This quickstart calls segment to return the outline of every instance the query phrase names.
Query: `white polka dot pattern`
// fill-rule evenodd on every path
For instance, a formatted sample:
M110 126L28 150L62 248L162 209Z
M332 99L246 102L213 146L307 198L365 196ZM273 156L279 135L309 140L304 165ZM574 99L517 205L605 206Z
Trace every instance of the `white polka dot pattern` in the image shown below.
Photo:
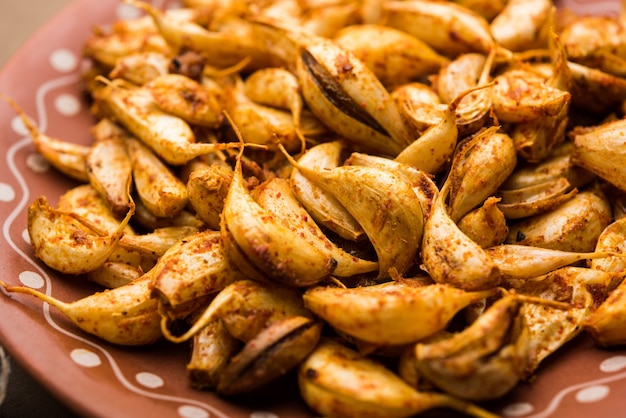
M28 230L29 229L24 229L22 232L21 236L25 243L27 243L29 246L31 243L30 236Z
M607 397L610 392L609 386L600 385L595 386L591 386L581 390L576 393L575 397L578 402L585 403L596 402L602 400Z
M504 416L509 417L521 417L529 414L533 412L534 408L530 403L520 402L522 403L517 403L509 405L504 408L502 412Z
M21 136L27 136L29 133L20 116L14 116L11 122L11 127L14 132Z
M141 372L136 374L135 378L138 383L145 387L153 389L161 387L164 385L163 379L157 375L149 372Z
M195 406L189 405L183 405L178 408L178 413L181 418L209 418L210 414L205 410L201 408Z
M53 68L58 72L65 73L73 71L76 67L78 62L78 58L72 51L65 49L60 49L53 52L50 56L50 63Z
M77 97L67 94L62 94L57 97L54 102L55 109L61 114L65 116L74 116L78 114L81 109L81 105L80 101Z
M12 186L6 183L0 183L0 201L3 202L10 202L14 200L16 195L14 190Z
M101 365L101 361L100 356L92 351L84 349L75 349L71 351L70 356L73 361L80 366L87 368L91 368L96 367Z
M600 371L608 373L617 372L622 370L626 368L626 356L622 355L618 355L616 356L610 357L603 361L600 365Z
M41 155L37 153L33 153L28 155L26 159L26 164L29 169L36 173L42 174L48 172L50 168L50 163Z
M38 273L31 271L24 271L20 273L18 278L23 285L35 289L41 289L45 285L45 281L42 276Z

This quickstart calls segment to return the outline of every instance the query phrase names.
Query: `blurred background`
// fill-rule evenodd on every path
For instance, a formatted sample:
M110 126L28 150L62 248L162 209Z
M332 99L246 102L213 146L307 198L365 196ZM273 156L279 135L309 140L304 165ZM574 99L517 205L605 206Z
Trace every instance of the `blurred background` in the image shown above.
M55 14L71 2L71 0L2 0L0 4L0 68L4 66L15 52L26 42L33 33ZM27 373L12 360L7 352L9 356L10 371L6 396L0 407L0 418L61 417L70 418L75 415L54 398Z
M65 6L69 4L72 0L3 0L0 4L0 48L0 66L4 66L7 61L29 37L33 32L47 21L51 17Z

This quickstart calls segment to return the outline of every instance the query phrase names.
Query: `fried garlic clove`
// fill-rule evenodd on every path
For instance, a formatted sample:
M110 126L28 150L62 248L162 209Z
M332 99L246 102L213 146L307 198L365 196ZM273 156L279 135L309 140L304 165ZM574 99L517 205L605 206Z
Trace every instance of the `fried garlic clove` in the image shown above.
M234 281L242 279L246 277L230 263L223 252L220 233L216 231L206 230L181 237L161 256L153 269L153 295L159 298L163 308L176 307L195 299L218 292Z
M342 417L351 417L392 418L408 417L435 408L449 408L476 417L488 418L494 415L470 403L437 392L418 392L381 364L360 354L356 351L335 341L323 339L313 352L301 363L298 373L298 381L301 395L307 404L318 413L325 416Z
M122 24L117 21L108 31L101 28L92 32L85 42L83 50L84 55L105 68L114 69L119 60L140 53L149 51L169 56L172 52L171 48L159 33L150 18L142 17L133 19L129 19Z
M379 345L397 345L415 342L430 336L444 329L455 314L465 307L493 294L493 290L467 292L450 286L437 284L418 287L399 282L392 282L383 284L354 288L342 288L326 286L318 286L307 290L303 296L306 307L336 329L359 340Z
M419 39L405 32L386 26L378 24L356 24L341 29L333 38L340 46L350 51L368 67L389 90L396 86L436 73L442 65L446 64L450 60L436 52L428 45Z
M595 248L595 252L612 252L616 254L624 254L626 250L626 218L619 218L607 226L602 232L599 237ZM621 272L626 272L626 258L619 256L612 256L610 255L604 258L590 260L590 268L603 271L620 273Z
M86 159L89 152L89 147L84 145L76 144L46 135L40 131L32 120L28 117L20 106L10 97L0 94L0 98L5 101L13 108L28 131L32 140L36 150L54 167L61 172L69 177L82 182L89 182L88 172Z
M604 229L611 223L612 217L610 204L604 194L596 190L586 190L579 193L553 210L525 219L510 227L508 236L506 240L506 244L519 244L566 251L581 252L590 252L594 250L599 236Z
M316 347L321 334L322 324L310 318L298 316L293 316L272 323L262 330L252 339L234 356L230 360L220 374L216 392L225 395L249 392L263 386L297 367L308 354Z
M308 107L319 120L338 134L362 148L387 155L395 155L411 142L412 135L403 120L391 96L371 70L350 51L341 47L330 39L287 32L285 35L301 48L296 57L295 71L300 83L302 94Z
M156 216L166 218L175 216L184 209L188 202L188 196L187 189L184 183L174 175L170 168L155 155L152 150L139 141L130 137L126 142L126 147L131 163L135 189L146 208Z
M386 24L394 28L405 31L423 41L439 52L448 56L456 56L463 53L474 52L489 53L496 45L490 30L488 22L481 16L467 8L451 2L442 3L417 0L407 1L392 1L383 5Z
M297 121L292 114L283 109L268 106L254 101L246 95L244 82L238 78L233 85L226 89L226 109L243 137L250 142L275 149L277 141L291 151L302 150L304 142L303 135L304 121L300 114Z
M104 340L118 345L135 346L152 344L161 338L160 325L160 316L157 310L156 300L150 297L150 286L151 278L149 272L137 280L119 287L98 292L72 302L67 303L28 287L22 286L10 286L2 282L0 284L9 293L20 293L29 294L38 298L56 308L82 330Z
M224 117L222 113L225 105L222 92L208 87L186 76L178 74L165 74L156 77L143 86L150 91L158 107L168 113L181 118L191 124L212 128L217 128L222 124Z
M470 9L482 16L488 21L492 21L504 8L508 1L509 0L454 0L454 2L462 6Z
M491 86L491 73L497 50L493 49L487 56L480 53L467 53L459 55L447 65L441 68L436 78L436 87L443 102L452 105L456 100L456 121L460 136L466 136L474 133L482 128L490 115L492 104L492 90L484 87Z
M626 46L622 21L612 16L578 16L563 27L562 37L568 55L573 62L594 68L607 73L622 77L625 69L624 58L626 51Z
M540 162L549 156L553 148L564 141L569 118L570 96L567 102L557 114L544 116L529 122L519 124L513 128L511 135L515 143L519 155L527 161L532 162ZM566 53L558 36L552 32L549 41L549 48L553 70L547 82L550 87L569 92L571 88L571 76Z
M443 113L441 121L424 131L420 136L397 155L394 160L400 162L414 166L414 167L427 173L435 174L443 170L449 162L453 154L456 147L459 134L457 123L457 111L458 107L464 98L476 90L484 88L484 86L469 89L459 94L459 96L451 102Z
M566 91L571 91L572 85L571 70L569 66L569 58L560 36L558 33L554 32L552 28L549 28L548 47L552 69L552 73L548 79L550 86ZM552 26L554 23L554 15L551 15L550 20ZM552 7L552 14L556 10Z
M478 133L467 142L461 144L454 157L448 181L450 185L449 214L452 220L457 221L471 210L477 207L488 197L494 194L500 186L513 171L517 163L517 157L513 141L509 135L497 132L498 127L494 126Z
M554 146L563 141L568 121L569 106L565 105L557 115L541 117L535 120L525 123L519 124L512 129L511 136L520 157L530 162L539 162L546 158Z
M197 142L190 125L181 118L163 111L158 106L151 93L147 88L133 86L119 78L110 82L95 93L95 104L105 114L116 120L150 148L168 164L181 165L199 156L213 153L231 147L237 146L237 144L221 143L205 143Z
M483 248L488 248L503 243L508 234L508 227L504 213L499 209L499 199L494 197L490 197L485 200L482 206L471 211L460 219L457 224L460 230L471 239Z
M157 77L168 73L168 69L170 64L170 58L161 52L149 51L145 52L138 52L118 58L115 62L115 65L108 76L112 79L121 78L140 86L145 84Z
M163 321L162 328L167 339L174 342L182 342L187 340L197 333L210 322L218 318L222 320L231 335L237 339L244 342L250 341L271 323L290 317L298 316L312 318L312 313L306 309L300 292L295 289L272 283L263 283L247 279L242 279L229 284L217 293L204 310L194 318L192 326L182 335L173 335L167 328L167 321Z
M264 105L276 108L290 111L293 119L293 124L298 135L301 135L300 126L300 122L304 104L300 89L299 82L296 76L291 72L283 68L274 67L261 69L254 72L247 77L244 82L244 92L246 97L255 102Z
M411 185L420 203L422 210L424 221L428 218L437 195L439 191L431 175L408 164L403 163L396 160L391 160L386 158L357 152L353 152L348 159L345 160L344 165L352 165L372 167L390 171L400 175Z
M611 288L614 278L612 274L580 267L563 267L545 275L530 279L524 279L512 287L517 293L568 304L572 306L567 310L545 304L526 304L524 311L524 316L529 328L531 341L529 359L525 372L525 379L530 378L544 360L573 338L580 334L587 319L598 307L599 303L606 298L607 292Z
M474 52L472 53L465 53L457 56L446 65L439 70L434 81L437 92L443 103L449 103L456 99L462 92L476 86L478 81L483 73L487 62L487 54Z
M558 115L570 101L572 95L568 92L548 85L542 75L523 69L512 69L495 77L496 84L493 89L493 109L496 116L501 122L518 123L524 123L533 121L541 117Z
M233 235L223 223L221 226L220 233L224 252L230 263L237 266L238 271L239 270L250 279L258 281L262 283L266 283L271 281L266 272L257 267L249 257L244 253L235 240Z
M153 257L155 261L166 253L173 245L191 235L197 233L199 229L193 226L183 225L185 226L173 226L154 229L153 231L141 234L127 234L122 237L119 242L119 246L131 251L135 251L145 255L147 257Z
M91 146L86 158L89 180L93 187L99 192L115 214L122 215L128 211L132 203L130 196L131 187L133 179L132 172L132 165L126 150L124 139L111 138L97 141Z
M262 47L259 43L250 24L246 21L233 16L229 19L217 19L213 23L217 26L217 30L209 30L199 22L188 19L182 19L178 16L162 11L146 2L133 0L125 1L145 10L152 19L160 35L166 42L168 46L176 51L189 50L201 53L206 59L207 63L220 68L230 67L248 59L257 67L267 66L269 57L265 55Z
M626 120L617 120L600 125L589 131L574 136L574 149L572 150L571 159L572 163L585 169L593 173L622 190L626 190L626 175L622 168L626 162L626 150L620 137L626 132Z
M565 178L569 182L572 187L580 188L586 185L594 179L595 175L582 168L572 164L570 156L574 146L573 142L568 141L557 145L552 150L549 156L540 162L535 163L531 163L524 161L519 161L514 171L501 186L501 190L513 190L550 183L558 184L561 178Z
M590 335L596 345L602 347L606 347L621 346L626 344L626 312L624 312L624 302L626 282L622 281L620 285L610 293L606 299L586 319L584 323L584 331Z
M186 184L190 203L197 216L201 219L213 230L219 230L220 218L233 174L232 169L223 165L217 164L213 164L208 167L193 171L190 175Z
M424 268L435 282L449 285L470 291L488 289L500 285L501 277L497 267L489 255L480 245L464 234L449 215L446 203L450 182L446 182L435 200L431 214L425 223L421 254Z
M547 27L551 22L551 9L553 6L552 2L548 0L535 0L531 1L517 0L511 0L506 3L503 9L490 23L490 28L496 42L505 48L514 52L522 51L541 48L546 46L547 42Z
M403 118L408 125L420 134L432 126L440 123L444 116L447 106L443 103L438 95L431 86L420 82L413 81L396 87L391 92L391 96L398 108Z
M243 176L240 157L238 157L233 178L224 205L222 216L222 230L231 234L239 249L253 265L267 276L279 282L292 286L309 286L329 277L338 264L331 255L319 248L318 243L312 243L303 238L297 230L293 230L287 226L276 216L254 201L245 183Z
M108 289L111 289L123 286L132 282L140 278L144 274L144 270L139 266L132 265L124 262L106 261L99 267L87 273L87 279Z
M409 385L414 388L418 388L422 385L424 381L417 369L417 360L414 348L414 344L407 344L402 350L398 359L397 373L400 378Z
M206 228L207 226L202 220L197 217L195 213L187 209L183 209L172 217L165 218L157 216L150 211L139 198L135 201L136 207L135 215L133 217L133 223L147 230L151 230L174 226L185 226L194 227L200 229Z
M626 74L626 59L613 51L604 49L596 52L589 56L584 60L585 64L595 68L599 68L606 73L620 77L624 77ZM623 51L620 51L623 55Z
M347 252L328 239L324 233L312 219L306 210L297 200L287 179L277 178L272 178L255 188L252 193L255 201L290 228L300 233L302 237L329 254L338 264L332 274L339 277L350 277L355 275L378 271L379 267L377 262L361 259Z
M333 38L341 29L360 23L359 14L359 10L362 4L347 2L349 3L338 2L335 4L326 4L319 7L308 9L301 19L301 26L304 31L327 38Z
M422 240L424 219L421 204L408 180L388 170L372 167L343 165L329 170L314 170L303 166L290 157L288 157L292 165L308 178L327 192L332 194L361 225L377 254L379 266L379 278L389 277L389 270L393 268L401 275L413 264Z
M303 317L312 319L313 315L304 305L301 292L296 289L270 283L259 283L247 279L238 281L228 286L226 291L233 294L229 303L220 307L220 316L231 334L236 338L246 343L253 340L261 331L273 323L291 317Z
M191 353L190 358L186 366L187 374L190 385L194 388L199 389L215 389L218 383L221 374L228 362L237 352L240 348L241 343L230 334L220 319L217 319L210 322L193 337Z
M303 5L298 2L286 1L274 1L263 4L258 7L257 18L263 19L263 22L280 22L281 27L287 27L293 30L301 28L304 12Z
M417 361L416 366L420 375L433 383L441 390L456 397L476 401L499 398L513 389L522 378L529 351L529 333L521 313L523 303L515 296L505 296L495 302L467 328L447 338L430 343L418 343L415 347Z
M125 264L134 268L141 270L142 272L146 272L150 271L156 262L155 257L147 256L136 251L130 251L118 245L107 259L106 262ZM99 268L105 265L103 264Z
M87 278L92 281L101 285L106 288L113 288L127 283L139 277L153 265L156 257L152 254L140 254L119 245L120 240L127 240L136 233L131 226L127 224L124 229L124 233L105 262L93 270L87 272ZM97 191L89 184L84 184L70 189L60 196L57 205L57 209L63 212L76 214L100 234L114 234L119 228L120 220L116 217Z
M363 238L365 233L359 224L337 199L310 180L296 169L293 169L290 178L292 188L298 199L311 215L321 226L325 227L346 239L355 241ZM313 170L331 169L339 166L341 161L341 155L343 148L343 142L336 140L312 146L298 159L298 163Z
M606 114L621 104L626 100L626 78L615 76L594 68L572 62L568 63L571 74L572 85L571 89L573 105L585 111L598 115Z
M134 211L129 211L125 218L118 224L118 228L110 233L96 229L95 224L76 214L59 210L50 206L45 197L39 197L28 207L28 231L34 255L50 267L60 272L70 274L79 274L86 273L97 268L105 262L115 249Z
M580 60L603 48L607 48L614 47L622 38L621 32L623 31L618 20L609 16L577 16L564 27L561 35L568 54L572 60Z
M60 196L57 203L57 209L64 212L73 213L88 221L91 224L96 226L98 231L108 234L114 233L119 227L120 221L95 188L89 184L83 184L69 189ZM124 229L125 235L134 234L134 230L129 224Z
M507 244L502 244L487 249L487 251L492 257L501 273L504 283L513 280L521 280L528 279L547 274L560 268L586 260L591 260L598 261L610 257L613 253L609 251L578 252L564 251L525 245Z
M130 136L129 132L122 126L111 119L103 117L90 127L90 132L93 137L94 141L103 141L115 139L118 140L122 139L124 140Z
M572 198L578 193L578 189L572 187L568 180L564 177L560 177L555 180L514 190L499 190L497 194L502 200L497 204L507 219L518 219L530 217L540 213L549 211L554 209L566 201Z

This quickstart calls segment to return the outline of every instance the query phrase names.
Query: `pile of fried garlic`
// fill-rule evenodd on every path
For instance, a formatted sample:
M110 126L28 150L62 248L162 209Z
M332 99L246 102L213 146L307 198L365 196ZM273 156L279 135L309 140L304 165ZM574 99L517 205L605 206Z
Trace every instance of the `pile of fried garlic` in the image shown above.
M14 102L30 132L36 148L52 165L78 182L53 207L43 195L28 207L28 228L34 254L50 268L68 275L82 275L107 289L68 304L26 287L3 285L10 292L28 293L50 302L84 331L118 345L147 345L163 339L192 345L187 369L190 386L226 396L251 392L293 371L303 399L316 414L337 417L408 417L433 408L449 408L476 417L494 416L478 403L498 399L539 372L541 361L584 332L601 348L626 344L624 193L626 189L626 120L622 119L626 87L626 34L618 17L577 16L544 0L185 0L180 8L164 10L132 0L145 14L92 31L83 52L92 65L82 76L94 118L91 145L78 145L40 133Z

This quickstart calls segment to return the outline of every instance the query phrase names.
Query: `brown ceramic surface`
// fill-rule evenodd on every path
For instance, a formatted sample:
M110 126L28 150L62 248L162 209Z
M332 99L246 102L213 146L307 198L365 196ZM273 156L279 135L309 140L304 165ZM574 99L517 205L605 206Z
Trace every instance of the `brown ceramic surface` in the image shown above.
M223 400L208 392L194 391L187 386L185 368L189 346L175 346L163 343L149 348L121 348L104 343L79 331L54 309L27 295L0 296L0 341L13 357L63 402L82 415L97 417L126 417L149 416L191 418L211 417L290 418L315 416L298 399L297 388L292 380L273 386L265 393L254 398ZM42 130L51 136L80 143L90 142L88 127L92 122L80 94L79 75L83 64L80 55L82 44L93 25L110 22L131 11L114 0L79 0L69 6L37 32L0 73L0 91L14 98ZM38 195L46 195L52 204L72 183L51 169L35 151L24 129L8 105L0 103L0 189L0 220L3 226L0 241L0 278L11 284L27 284L64 301L71 301L94 291L94 286L70 277L63 277L46 268L33 258L26 231L26 208ZM486 407L507 417L623 417L625 402L622 394L626 389L626 351L607 351L594 348L585 337L574 341L542 365L534 382L523 384L503 399ZM619 1L570 0L563 2L575 10L585 12L618 13Z

